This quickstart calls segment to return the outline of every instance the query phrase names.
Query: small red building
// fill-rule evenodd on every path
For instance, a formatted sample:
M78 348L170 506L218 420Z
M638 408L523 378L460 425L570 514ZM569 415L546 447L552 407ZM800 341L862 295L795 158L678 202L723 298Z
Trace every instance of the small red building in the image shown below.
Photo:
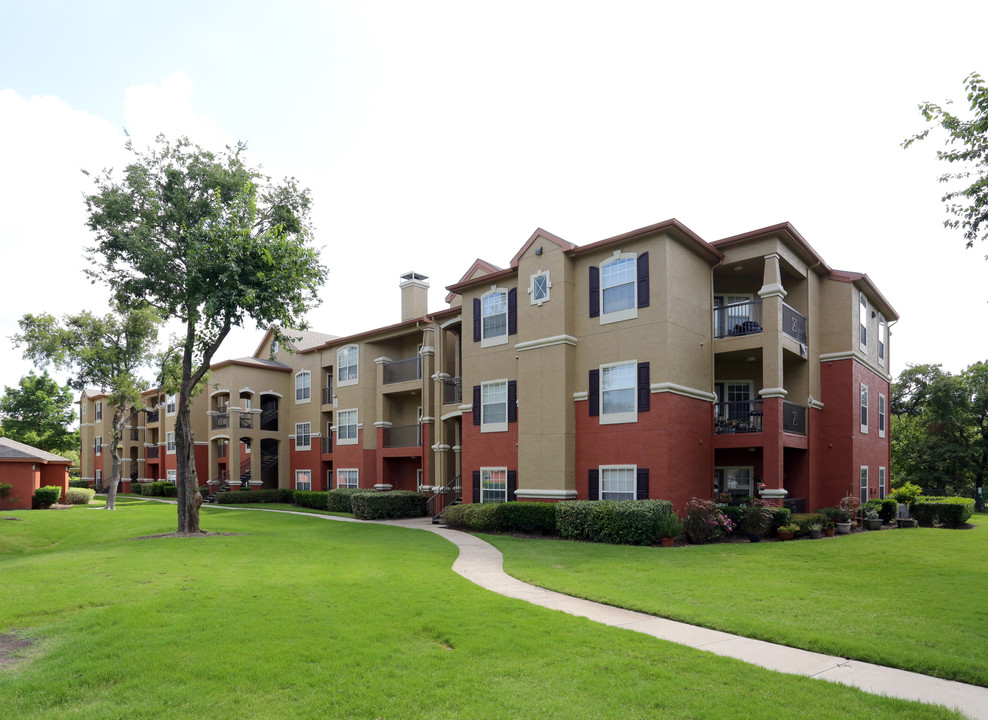
M32 508L32 498L35 490L44 486L56 485L62 488L61 500L65 498L69 481L68 471L72 461L68 459L8 438L0 438L0 482L12 484L12 491L8 496L0 500L0 510L27 509Z

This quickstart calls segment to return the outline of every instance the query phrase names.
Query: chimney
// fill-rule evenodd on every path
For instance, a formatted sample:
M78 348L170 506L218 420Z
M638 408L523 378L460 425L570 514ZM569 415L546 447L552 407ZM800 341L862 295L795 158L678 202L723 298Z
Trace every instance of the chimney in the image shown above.
M400 284L401 292L401 320L405 321L424 316L428 311L428 290L429 286L428 277L411 271L402 275Z

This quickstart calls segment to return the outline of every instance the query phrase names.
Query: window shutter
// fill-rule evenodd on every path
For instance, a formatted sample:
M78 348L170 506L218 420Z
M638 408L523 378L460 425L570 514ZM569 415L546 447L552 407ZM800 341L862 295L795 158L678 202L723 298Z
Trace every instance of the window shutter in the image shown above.
M650 366L648 362L643 362L638 364L638 412L648 412L650 409Z
M644 500L649 498L649 470L646 468L639 468L637 471L636 483L637 487L636 498L640 500Z
M473 298L473 338L474 342L481 342L481 300L477 298Z
M478 470L472 472L473 502L477 503L481 502L481 472Z
M473 387L473 425L481 425L481 385L477 385Z
M514 288L508 291L507 306L507 329L508 335L512 335L517 334L517 288Z
M509 423L517 421L517 382L513 380L508 381L507 390L507 418Z
M588 472L588 500L599 500L599 469L590 469Z
M589 318L598 317L600 310L600 301L599 296L600 292L599 269L596 265L589 268Z
M516 501L517 479L517 471L509 470L507 472L507 501Z
M589 417L599 416L599 369L593 369L589 371L588 401L589 409Z
M638 308L649 307L649 279L648 252L644 252L639 255L637 259L637 295L638 293L637 304Z

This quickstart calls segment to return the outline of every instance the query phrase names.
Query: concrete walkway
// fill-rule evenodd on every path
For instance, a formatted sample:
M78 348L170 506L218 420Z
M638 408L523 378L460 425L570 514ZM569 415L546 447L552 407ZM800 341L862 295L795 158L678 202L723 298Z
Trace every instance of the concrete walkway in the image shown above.
M460 552L451 569L466 579L490 591L547 608L586 618L599 623L629 630L715 654L734 658L778 672L800 675L856 687L869 693L941 705L959 710L973 720L988 720L988 688L935 678L907 671L821 654L734 635L581 599L537 587L513 578L503 571L503 556L499 550L473 535L432 524L430 517L387 521L361 521L343 517L313 514L300 511L267 510L241 505L226 506L210 505L231 509L252 509L348 522L370 522L433 532L457 546Z

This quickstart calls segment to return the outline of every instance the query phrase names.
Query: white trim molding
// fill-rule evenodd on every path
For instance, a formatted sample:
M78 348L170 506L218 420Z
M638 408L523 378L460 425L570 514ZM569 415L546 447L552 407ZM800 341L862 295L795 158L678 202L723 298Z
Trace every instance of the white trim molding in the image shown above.
M582 401L586 401L588 398L588 391L578 391L573 393L573 399L575 402Z
M576 490L535 489L516 489L515 494L516 498L538 499L559 500L567 500L574 499L578 496Z
M759 396L763 398L784 398L788 396L788 391L780 387L774 388L765 388L758 391Z
M463 416L463 411L458 409L441 416L440 419L441 421L445 421L459 417Z
M808 395L807 406L812 409L820 410L824 409L824 403L815 399L811 396Z
M857 351L846 351L841 352L822 354L818 357L821 363L825 362L852 359L857 361L871 370L884 380L891 382L893 377L887 374L884 370L874 365Z
M519 343L514 346L516 351L524 351L538 349L560 345L565 345L576 346L578 339L570 335L563 334L561 335L553 336L525 342Z
M649 386L652 394L659 393L668 392L714 403L718 400L715 393L705 391L669 382L653 383Z

